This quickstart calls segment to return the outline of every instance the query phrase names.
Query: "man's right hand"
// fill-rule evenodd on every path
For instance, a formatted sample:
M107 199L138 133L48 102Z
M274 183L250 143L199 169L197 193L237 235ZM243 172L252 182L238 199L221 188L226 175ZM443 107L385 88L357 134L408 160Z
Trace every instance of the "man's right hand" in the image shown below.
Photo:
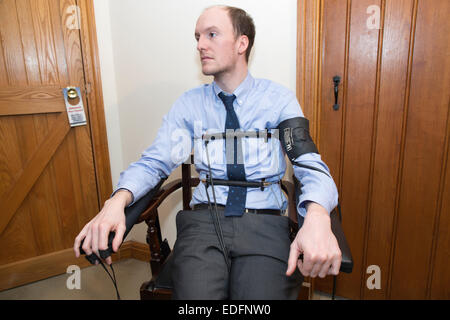
M114 196L106 201L102 209L91 221L87 223L75 239L74 246L74 251L77 258L80 256L80 245L84 238L82 248L88 256L94 252L99 258L100 256L98 250L106 250L108 247L108 238L111 231L115 231L115 236L112 243L112 248L114 252L117 252L123 240L123 236L126 230L124 209L132 200L132 194L127 190L119 190ZM105 260L107 264L111 265L112 261L111 256Z

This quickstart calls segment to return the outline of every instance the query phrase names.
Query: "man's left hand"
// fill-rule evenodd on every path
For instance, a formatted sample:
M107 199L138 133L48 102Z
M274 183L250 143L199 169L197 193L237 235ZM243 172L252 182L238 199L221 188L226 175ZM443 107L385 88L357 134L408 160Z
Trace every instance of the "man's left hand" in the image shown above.
M338 275L342 259L342 255L337 242L336 238L332 232L331 227L331 220L329 215L325 208L315 202L310 202L307 206L307 213L303 225L298 232L295 239L292 243L290 248L290 252L286 274L288 276L292 275L297 265L303 276L318 277L323 278L327 275ZM303 252L303 261L297 258Z

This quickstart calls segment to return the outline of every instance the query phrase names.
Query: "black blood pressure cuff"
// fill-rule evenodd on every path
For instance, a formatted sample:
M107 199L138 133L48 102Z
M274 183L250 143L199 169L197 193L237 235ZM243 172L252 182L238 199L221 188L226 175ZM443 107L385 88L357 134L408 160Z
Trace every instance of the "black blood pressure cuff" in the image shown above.
M283 148L287 154L289 159L293 162L300 156L307 153L319 153L316 146L313 141L309 133L309 120L303 117L296 117L294 118L288 119L281 122L277 128L279 131L279 136L281 144Z

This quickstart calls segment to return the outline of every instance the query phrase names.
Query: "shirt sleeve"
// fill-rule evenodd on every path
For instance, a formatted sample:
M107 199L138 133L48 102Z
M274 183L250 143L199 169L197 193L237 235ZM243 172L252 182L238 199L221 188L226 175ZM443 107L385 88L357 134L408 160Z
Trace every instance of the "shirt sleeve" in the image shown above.
M306 217L306 202L311 201L319 204L323 207L330 213L338 205L338 195L337 188L332 178L320 172L311 169L307 169L302 167L294 166L294 175L300 182L302 186L301 193L298 200L298 204L297 208L298 212L302 217ZM297 162L320 169L330 174L330 172L326 164L321 160L321 156L316 153L308 153L303 155L302 155L296 159Z
M132 205L157 185L162 178L167 178L173 170L188 159L191 153L193 142L193 133L189 118L189 110L182 96L174 104L169 113L164 116L162 125L158 131L156 138L150 146L142 154L139 160L130 164L128 168L120 174L118 184L112 196L120 189L126 189L132 193Z
M321 172L314 170L296 166L293 166L294 176L300 181L301 187L301 192L297 204L297 208L298 214L305 218L306 214L306 204L310 201L317 203L326 209L329 214L338 205L338 191L329 169L327 165L322 160L320 154L314 153L308 153L300 156L296 159L296 162L317 168L328 173L328 176ZM285 103L281 113L279 122L296 117L304 117L302 110L293 92L285 95L286 99Z

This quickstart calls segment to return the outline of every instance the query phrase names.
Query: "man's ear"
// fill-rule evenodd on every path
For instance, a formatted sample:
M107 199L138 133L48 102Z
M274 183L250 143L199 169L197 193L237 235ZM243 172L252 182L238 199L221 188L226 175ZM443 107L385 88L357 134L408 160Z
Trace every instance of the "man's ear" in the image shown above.
M246 51L249 45L249 40L247 36L245 35L241 35L238 40L239 45L238 48L238 52L240 55L245 54Z

